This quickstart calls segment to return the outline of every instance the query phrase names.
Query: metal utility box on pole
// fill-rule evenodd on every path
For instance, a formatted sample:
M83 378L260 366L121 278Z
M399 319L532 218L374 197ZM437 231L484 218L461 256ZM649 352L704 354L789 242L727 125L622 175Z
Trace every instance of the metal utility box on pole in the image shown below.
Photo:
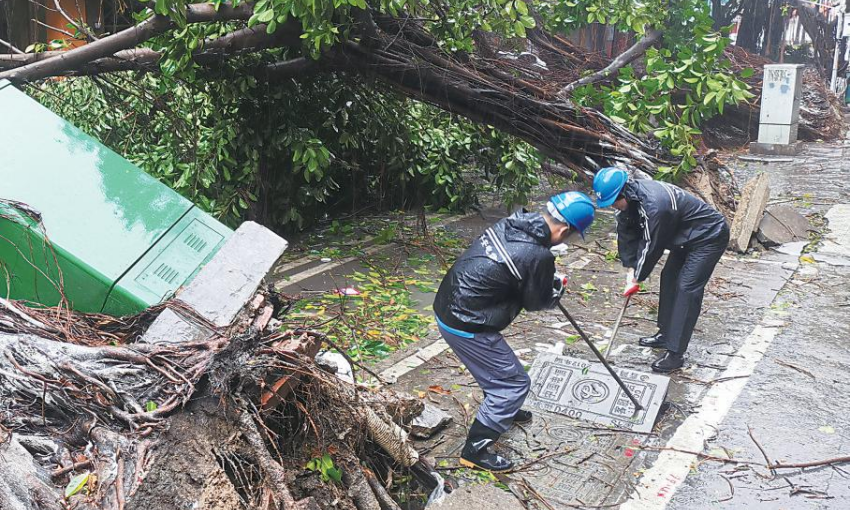
M0 283L0 296L54 306L64 297L72 308L79 311L124 315L135 313L168 297L185 284L212 258L231 235L231 230L175 192L11 85L8 81L0 81L0 110L3 114L0 131L3 147L0 159L0 276L6 285Z
M802 91L803 65L797 64L772 64L764 66L764 74L762 92L758 141L750 144L750 152L757 154L794 155L800 153L800 145L797 140L799 113Z

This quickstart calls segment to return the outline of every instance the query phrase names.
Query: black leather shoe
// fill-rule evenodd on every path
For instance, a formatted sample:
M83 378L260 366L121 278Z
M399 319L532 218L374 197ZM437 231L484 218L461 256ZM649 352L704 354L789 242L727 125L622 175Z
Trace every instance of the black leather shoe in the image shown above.
M666 341L663 336L661 332L657 332L657 333L651 336L643 337L639 338L638 344L643 347L658 348L664 348L666 345Z
M518 424L523 424L530 423L533 418L532 412L525 410L520 409L515 415L513 419L513 423Z
M653 363L652 363L651 367L654 372L669 373L682 367L684 363L683 355L670 351L666 351L666 352Z
M462 466L480 469L496 473L504 472L509 470L513 467L513 463L500 455L489 452L487 448L495 443L500 434L475 420L471 427L465 444L460 456L459 462Z

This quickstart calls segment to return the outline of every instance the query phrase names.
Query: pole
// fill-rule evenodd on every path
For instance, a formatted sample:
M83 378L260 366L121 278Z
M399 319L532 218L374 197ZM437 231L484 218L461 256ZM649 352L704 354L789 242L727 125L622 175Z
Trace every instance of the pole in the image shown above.
M628 295L625 299L624 304L618 316L616 321L605 352L604 357L607 361L612 348L618 331L626 310L629 304L632 295Z
M841 8L837 14L837 22L835 34L835 47L833 59L831 81L830 88L831 92L836 93L837 91L837 69L839 60L840 42L841 41L844 18L843 10Z
M620 387L631 401L635 407L635 413L643 409L643 408L636 398L632 394L618 375L614 371L599 351L572 317L564 306L558 301L558 306L570 323L588 345L598 359L604 366Z

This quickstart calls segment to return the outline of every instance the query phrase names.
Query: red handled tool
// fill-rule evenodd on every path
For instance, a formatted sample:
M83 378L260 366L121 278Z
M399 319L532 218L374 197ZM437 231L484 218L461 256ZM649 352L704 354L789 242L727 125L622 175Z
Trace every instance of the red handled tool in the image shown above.
M626 310L629 304L631 297L638 292L640 287L638 284L634 284L627 289L623 294L625 298L624 304L617 318L605 352L604 358L608 360L609 355L614 344L615 339Z

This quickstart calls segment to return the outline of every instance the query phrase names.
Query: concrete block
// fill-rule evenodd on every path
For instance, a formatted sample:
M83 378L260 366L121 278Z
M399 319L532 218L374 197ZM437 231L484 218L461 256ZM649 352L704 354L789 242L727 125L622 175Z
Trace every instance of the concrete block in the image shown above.
M788 144L762 143L756 142L751 142L749 145L749 150L750 154L776 156L798 156L803 150L803 144L799 142Z
M287 247L287 242L268 229L254 222L244 222L234 233L209 263L203 267L199 273L178 297L207 319L220 327L228 325L257 290L262 280Z
M287 242L266 228L254 222L244 222L234 233L214 257L199 272L189 284L176 296L217 327L228 326L257 291L263 279L287 247ZM192 341L206 337L208 333L203 327L184 320L172 310L164 310L151 325L141 341L152 343L178 343Z
M798 130L798 122L791 124L760 124L759 128L758 141L761 144L779 144L788 145L797 142Z
M751 237L756 229L764 211L770 192L768 174L762 173L747 182L742 191L742 195L731 228L729 247L743 253L747 251Z
M509 492L504 491L491 484L479 484L459 487L445 497L440 504L434 504L434 508L441 510L497 509L502 510L522 510L526 508Z
M767 247L775 246L791 242L807 240L809 232L812 228L808 220L789 205L779 205L768 208L759 224L757 232L757 238L760 243Z
M446 426L453 420L452 416L440 409L430 404L426 403L423 412L411 422L411 435L416 438L423 439L427 439Z

